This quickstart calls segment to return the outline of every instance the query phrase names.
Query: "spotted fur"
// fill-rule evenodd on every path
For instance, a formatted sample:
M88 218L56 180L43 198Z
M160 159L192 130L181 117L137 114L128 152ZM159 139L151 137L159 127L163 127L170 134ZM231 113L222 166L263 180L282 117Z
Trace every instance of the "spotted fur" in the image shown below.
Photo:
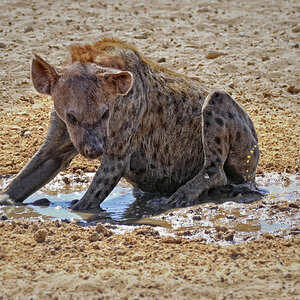
M199 80L175 73L153 63L141 55L135 48L120 41L106 39L92 45L76 46L71 48L69 61L62 75L67 80L72 80L77 73L77 86L70 85L60 90L59 94L67 93L74 88L81 97L80 107L87 124L97 129L94 111L104 103L109 107L110 113L109 122L101 134L105 148L101 160L101 165L87 191L80 201L73 205L73 209L85 209L97 207L106 198L123 176L137 189L155 194L170 195L167 202L168 206L182 206L195 204L203 193L211 188L228 184L254 183L259 154L257 143L257 136L251 119L242 107L228 94L222 91L210 92L202 86ZM58 104L53 112L50 130L44 144L39 152L5 192L15 201L21 201L33 190L43 185L47 180L36 182L35 188L22 194L18 187L26 175L49 161L49 150L54 148L63 149L62 145L69 145L63 153L58 157L58 149L52 154L54 160L61 159L47 179L51 178L73 158L78 149L71 144L76 145L76 138L72 138L72 133L66 120L62 116L72 100L66 99L66 107L60 109ZM113 94L116 88L115 76L109 80L99 80L99 72L104 74L110 70L130 73L134 81L126 93ZM120 80L117 86L117 91L128 88L128 83ZM49 93L53 95L55 105L57 96L50 82ZM92 136L96 141L100 139L96 130ZM82 83L94 81L94 85ZM58 74L54 73L53 82ZM92 94L95 99L90 103Z

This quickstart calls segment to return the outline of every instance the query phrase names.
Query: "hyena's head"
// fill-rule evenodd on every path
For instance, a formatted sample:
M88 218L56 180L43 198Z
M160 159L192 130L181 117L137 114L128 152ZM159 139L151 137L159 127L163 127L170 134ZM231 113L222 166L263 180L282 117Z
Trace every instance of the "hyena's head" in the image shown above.
M120 95L125 95L131 90L132 86L133 78L130 72L109 68L104 68L92 63L82 63L76 62L70 65L59 75L54 68L39 57L37 55L32 62L32 79L34 86L38 92L52 96L55 109L58 115L65 123L72 142L80 154L89 158L96 158L102 155L105 150L108 134L109 122L116 97Z

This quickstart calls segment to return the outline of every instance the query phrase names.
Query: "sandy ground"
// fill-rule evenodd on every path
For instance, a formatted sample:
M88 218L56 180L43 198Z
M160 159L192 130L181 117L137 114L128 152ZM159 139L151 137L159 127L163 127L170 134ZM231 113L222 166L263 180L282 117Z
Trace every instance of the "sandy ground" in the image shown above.
M33 90L30 80L30 59L35 52L57 67L65 60L68 47L76 43L88 43L107 36L113 36L132 43L148 57L176 71L200 78L207 87L225 89L248 111L254 121L258 133L261 156L258 173L262 174L269 171L298 173L300 157L299 118L300 90L299 35L300 4L296 0L278 1L274 0L260 1L157 1L94 1L47 1L39 2L2 0L0 14L0 133L0 175L16 174L40 145L47 131L49 113L52 104L50 98L40 96ZM226 246L207 245L199 241L167 240L154 234L150 229L121 236L103 237L99 235L100 240L91 242L89 237L96 228L83 229L74 225L51 223L34 225L29 223L12 223L7 221L0 223L0 299L48 299L78 299L86 296L90 299L132 299L136 298L213 299L300 299L299 282L300 264L299 237L284 239L273 235L246 244ZM96 170L98 164L78 158L71 165L69 171ZM36 230L47 230L47 239L41 243L35 242L34 235ZM214 59L209 59L208 51L217 51L222 55Z

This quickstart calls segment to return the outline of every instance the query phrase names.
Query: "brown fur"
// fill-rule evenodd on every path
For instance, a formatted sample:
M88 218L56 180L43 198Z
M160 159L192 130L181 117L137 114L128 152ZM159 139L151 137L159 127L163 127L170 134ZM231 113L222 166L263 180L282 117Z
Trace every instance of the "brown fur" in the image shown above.
M101 165L85 195L73 208L82 209L98 207L123 176L136 188L146 192L171 195L167 202L168 206L182 206L195 204L206 190L231 183L238 184L246 183L254 184L256 169L259 157L256 134L252 121L244 110L225 92L218 91L210 93L197 80L168 70L151 62L140 54L134 47L117 40L106 39L91 45L75 46L70 49L71 61L59 76L53 68L40 58L33 61L33 82L38 91L52 95L55 109L52 116L50 131L43 146L28 165L11 184L4 194L14 201L21 201L36 189L43 185L46 179L50 179L73 158L76 152L91 158L101 156ZM36 169L45 170L44 181L37 180ZM20 190L25 184L29 185L22 194ZM49 155L58 163L49 162ZM46 165L51 165L50 172L45 169Z

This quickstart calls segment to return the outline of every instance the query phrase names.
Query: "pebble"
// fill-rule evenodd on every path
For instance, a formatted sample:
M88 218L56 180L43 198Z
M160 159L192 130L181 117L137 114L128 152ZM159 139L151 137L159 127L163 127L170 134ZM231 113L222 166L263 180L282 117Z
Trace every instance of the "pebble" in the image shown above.
M226 55L226 53L224 52L214 50L210 50L206 53L205 58L210 59L214 59L219 57L223 55Z
M49 206L51 202L46 198L40 198L42 199L35 200L32 204L32 205L39 206Z
M25 33L33 31L33 27L31 26L29 26L24 29L24 33Z
M66 185L70 185L71 181L70 180L67 176L64 176L62 179L62 180Z
M218 226L215 226L216 231L219 232L224 232L228 231L228 228L224 226L216 225Z
M228 87L233 89L235 87L234 82L229 82L228 85Z
M108 237L112 235L113 233L102 224L101 223L97 223L96 229L97 233L101 233L105 236Z
M161 58L156 62L161 63L165 63L166 62L166 58L163 57Z
M291 94L298 94L300 91L300 89L299 89L293 85L292 85L287 88L287 92L289 92Z
M38 230L38 225L37 224L33 224L32 227L32 231L34 232Z
M96 232L95 232L91 233L91 234L88 238L89 241L91 242L95 242L99 240L99 234Z
M5 44L1 42L0 44L0 48L3 49L5 49L6 48L6 44Z
M143 260L144 256L142 254L138 253L136 253L132 258L133 261L138 261Z
M4 215L2 215L1 218L1 220L5 221L8 220L8 219L9 218Z
M23 133L23 137L26 137L31 135L31 132L30 131L26 131Z
M234 232L233 231L231 232L226 232L225 236L224 234L224 239L227 241L233 241L234 237Z
M44 230L39 230L34 234L34 238L37 243L39 243L44 242L47 236L47 232Z
M268 56L263 56L262 59L262 61L266 61L270 60L270 57Z
M292 29L293 34L294 33L296 33L300 32L300 25L298 25Z
M150 35L146 32L142 33L141 35L137 35L133 37L136 39L147 39L149 36Z

